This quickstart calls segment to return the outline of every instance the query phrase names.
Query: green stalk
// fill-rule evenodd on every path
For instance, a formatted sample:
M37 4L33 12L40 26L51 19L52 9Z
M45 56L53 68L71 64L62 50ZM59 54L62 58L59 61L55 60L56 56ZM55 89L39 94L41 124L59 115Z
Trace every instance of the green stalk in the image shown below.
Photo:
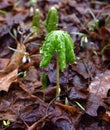
M42 89L44 90L43 97L44 102L45 100L45 91L47 87L47 82L46 73L44 72L43 71L41 79L42 81Z
M56 59L57 63L56 64L56 96L58 97L57 100L59 100L60 92L60 83L59 70L59 58L57 53Z

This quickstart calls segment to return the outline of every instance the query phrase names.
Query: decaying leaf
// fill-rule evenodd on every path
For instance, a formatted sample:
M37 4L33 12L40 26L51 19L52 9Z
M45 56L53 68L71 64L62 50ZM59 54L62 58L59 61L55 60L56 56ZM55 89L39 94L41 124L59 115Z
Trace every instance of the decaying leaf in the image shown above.
M110 88L110 71L108 70L103 73L99 74L98 74L90 85L89 88L90 93L92 93L102 98L106 98L107 97L107 93Z
M93 116L97 116L97 111L100 106L105 106L102 100L103 99L107 97L108 90L110 89L110 71L108 70L104 71L106 72L97 75L94 79L92 83L90 84L89 89L90 94L89 97L86 108L86 112L90 115Z
M95 116L93 117L97 116L97 111L99 107L104 105L101 99L101 97L94 94L90 94L88 98L89 98L86 106L86 113L90 115L91 116Z
M18 68L22 62L22 59L26 51L26 49L24 45L25 44L18 43L17 46L17 48L10 60L6 67L2 70L0 72L7 73L9 73Z
M75 115L77 113L78 115L78 109L75 107L67 105L65 105L59 102L55 102L55 105L59 106L60 108L64 110L68 113L72 115Z
M8 74L4 74L4 75L2 75L2 77L0 77L0 91L4 90L3 91L8 91L11 84L13 82L16 80L17 77L18 69L16 69ZM1 76L1 75L0 76Z
M0 3L0 9L12 8L14 4L13 0L1 0Z
M4 68L5 65L6 67L9 62L9 58L0 58L0 70Z

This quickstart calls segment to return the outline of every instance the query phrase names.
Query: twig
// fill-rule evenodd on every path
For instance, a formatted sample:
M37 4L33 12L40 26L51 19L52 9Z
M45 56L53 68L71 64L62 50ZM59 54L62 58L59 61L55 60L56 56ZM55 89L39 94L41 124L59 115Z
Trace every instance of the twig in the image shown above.
M28 130L35 130L35 126L36 128L40 123L48 121L50 119L47 119L49 115L47 115L45 116L33 124L29 127L28 126Z
M93 77L90 71L90 69L89 69L87 64L83 58L82 61L87 71L91 78L92 81L93 79Z

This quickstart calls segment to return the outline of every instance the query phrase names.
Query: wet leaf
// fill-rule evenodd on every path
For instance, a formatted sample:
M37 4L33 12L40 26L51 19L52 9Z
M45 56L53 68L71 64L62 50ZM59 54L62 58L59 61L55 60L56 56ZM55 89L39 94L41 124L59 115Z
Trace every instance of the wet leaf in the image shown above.
M9 60L7 57L7 59L5 58L0 58L0 69L3 69L5 65L6 66L8 64Z
M75 114L79 112L78 111L77 107L74 106L73 108L73 106L65 105L61 103L57 102L55 102L55 105L59 106L60 108L64 110L68 113L72 115L77 115Z
M110 84L109 86L110 82L110 71L108 70L106 70L106 71L100 74L96 75L96 76L92 82L91 83L89 87L89 89L90 93L95 94L95 95L100 97L101 98L106 98L107 97L107 93L110 88Z
M70 91L69 96L68 96L71 101L78 100L86 100L88 96L87 93L85 94L79 90L78 90L73 87L72 88Z
M14 4L13 0L1 0L0 3L0 9L7 9L11 7L12 8Z
M12 82L16 81L17 78L18 69L16 69L8 74L5 74L3 75L1 74L0 76L0 83L1 85L0 85L0 91L4 90L3 91L8 91L9 90L9 88L12 83ZM2 76L1 75L2 75Z
M17 49L16 50L12 56L9 62L6 67L2 70L0 71L4 73L9 73L14 70L18 68L19 68L20 64L22 63L22 59L26 51L26 49L24 45L19 43L17 45Z
M104 106L104 102L103 104L101 97L94 94L90 94L88 98L86 109L86 113L90 115L95 117L96 115L97 117L97 111L100 106Z
M100 124L99 126L100 121L96 118L98 117L94 117L87 114L83 114L81 118L80 117L80 121L79 124L78 129L82 129L83 128L86 130L91 130L100 129L109 130L110 126L109 123L108 123L101 121L105 124Z
M29 82L34 82L38 81L38 73L35 67L34 66L30 66L29 71L27 73L25 80Z

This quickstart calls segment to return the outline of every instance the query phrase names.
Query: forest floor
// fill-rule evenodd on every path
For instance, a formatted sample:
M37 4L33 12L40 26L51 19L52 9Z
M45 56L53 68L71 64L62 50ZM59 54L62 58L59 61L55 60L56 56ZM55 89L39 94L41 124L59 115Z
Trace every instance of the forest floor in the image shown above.
M1 0L0 3L0 130L110 130L110 3L106 0L101 2L94 0L35 0L37 1L29 0ZM39 52L41 46L47 33L43 25L49 9L49 8L53 6L57 8L59 18L58 29L60 29L68 32L74 41L75 48L76 62L73 64L68 64L64 72L60 72L60 82L61 92L59 101L56 100L56 59L54 55L48 67L40 69L39 64L42 58ZM37 8L40 10L40 26L38 32L34 35L30 35L33 15L33 9ZM42 75L44 71L46 73L47 85L44 90L42 86Z

